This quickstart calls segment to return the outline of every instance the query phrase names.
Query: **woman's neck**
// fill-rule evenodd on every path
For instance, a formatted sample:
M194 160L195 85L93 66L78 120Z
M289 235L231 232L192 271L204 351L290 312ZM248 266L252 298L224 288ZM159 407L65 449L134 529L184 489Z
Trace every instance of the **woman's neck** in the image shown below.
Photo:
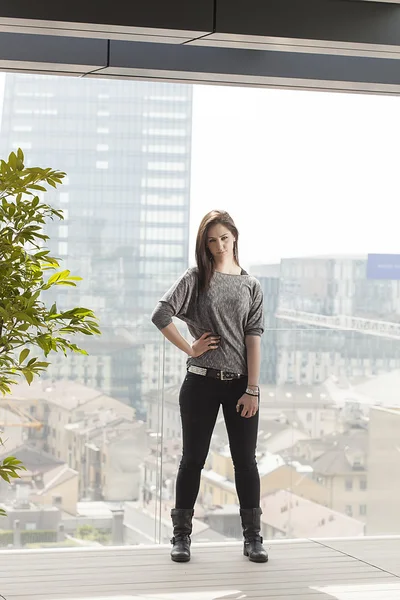
M237 275L241 274L242 270L236 263L236 262L231 261L227 262L226 261L219 263L215 263L215 271L225 274Z

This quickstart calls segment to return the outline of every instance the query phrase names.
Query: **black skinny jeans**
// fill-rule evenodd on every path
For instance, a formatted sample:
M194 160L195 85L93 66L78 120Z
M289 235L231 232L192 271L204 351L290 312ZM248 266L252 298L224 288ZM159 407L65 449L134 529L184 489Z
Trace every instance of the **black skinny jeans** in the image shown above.
M237 402L247 387L247 378L229 381L222 381L188 372L181 388L179 397L183 440L183 452L176 483L176 508L193 509L199 492L201 472L206 460L220 405L222 406L235 473L236 488L241 509L258 508L260 501L260 481L255 457L258 431L259 413L250 418L244 418L236 410Z

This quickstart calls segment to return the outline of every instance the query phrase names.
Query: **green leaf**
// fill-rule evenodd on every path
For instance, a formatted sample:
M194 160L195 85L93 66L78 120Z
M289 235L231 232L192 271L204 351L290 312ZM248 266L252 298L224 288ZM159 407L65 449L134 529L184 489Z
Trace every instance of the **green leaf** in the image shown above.
M70 272L69 270L65 270L59 273L59 279L68 279L70 274Z
M35 322L28 314L21 312L16 312L15 315L15 317L21 321L25 321L33 325L35 324Z
M26 380L29 385L31 384L33 380L33 376L32 372L27 370L23 370L23 374Z
M45 337L39 336L36 340L38 346L44 351L45 355L47 355L51 348L51 345Z
M73 281L61 280L55 282L55 285L59 285L72 287L76 287L76 285Z
M48 279L47 284L50 285L51 285L58 281L60 277L60 273L58 272L59 273L55 273Z
M27 187L30 189L33 189L37 191L47 192L45 191L47 191L45 187L35 184L31 184Z
M25 360L26 359L30 352L30 350L29 349L25 349L20 353L19 360L19 364L22 364Z
M22 465L22 462L14 457L15 456L9 456L3 460L3 465L9 466L13 466Z
M12 153L10 153L8 161L10 165L13 170L16 170L17 166L17 157L13 151Z

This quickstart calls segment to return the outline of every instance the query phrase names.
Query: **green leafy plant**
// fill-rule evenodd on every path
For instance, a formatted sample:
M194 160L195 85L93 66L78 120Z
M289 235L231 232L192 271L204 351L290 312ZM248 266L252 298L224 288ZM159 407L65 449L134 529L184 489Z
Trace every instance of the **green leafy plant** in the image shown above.
M21 542L22 546L26 546L36 544L40 547L40 545L53 544L55 545L57 542L57 531L53 530L21 530L20 534L21 536ZM0 547L8 546L13 544L14 535L12 530L4 530L0 532Z
M105 545L109 544L111 541L111 534L100 530L90 525L83 525L78 527L75 534L75 537L84 540L93 541Z
M20 478L19 471L26 470L21 461L12 456L4 459L2 463L0 463L0 477L8 483L11 483L11 480L15 478ZM0 516L6 516L6 511L0 507Z
M79 307L59 312L55 303L49 308L42 299L46 291L56 286L75 286L81 278L70 274L70 270L61 270L58 259L51 256L45 244L49 237L45 232L46 222L55 218L63 220L63 212L48 205L41 198L50 186L55 188L62 183L65 173L48 168L24 167L24 153L19 148L16 153L12 152L7 161L0 160L0 395L11 394L11 387L23 378L30 384L34 378L47 369L50 363L43 359L53 352L63 352L66 357L68 351L83 354L88 352L71 342L71 337L75 335L100 335L98 320L90 309ZM11 456L0 464L0 476L7 481L17 476L23 466Z

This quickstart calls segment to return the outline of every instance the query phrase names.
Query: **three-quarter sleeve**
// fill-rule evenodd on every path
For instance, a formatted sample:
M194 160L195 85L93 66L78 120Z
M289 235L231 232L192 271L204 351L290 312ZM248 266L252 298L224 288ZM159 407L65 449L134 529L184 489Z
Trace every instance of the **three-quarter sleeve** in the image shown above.
M193 274L190 269L180 277L164 295L157 304L152 314L151 319L154 325L160 330L168 326L172 321L173 317L177 317L183 320L188 315L189 309L195 288Z
M260 285L257 280L254 289L252 302L247 321L245 328L245 335L262 336L264 329L264 321L263 298L263 293Z
M152 313L151 319L154 325L160 330L161 330L168 326L172 321L174 315L174 311L170 304L166 302L159 301Z

